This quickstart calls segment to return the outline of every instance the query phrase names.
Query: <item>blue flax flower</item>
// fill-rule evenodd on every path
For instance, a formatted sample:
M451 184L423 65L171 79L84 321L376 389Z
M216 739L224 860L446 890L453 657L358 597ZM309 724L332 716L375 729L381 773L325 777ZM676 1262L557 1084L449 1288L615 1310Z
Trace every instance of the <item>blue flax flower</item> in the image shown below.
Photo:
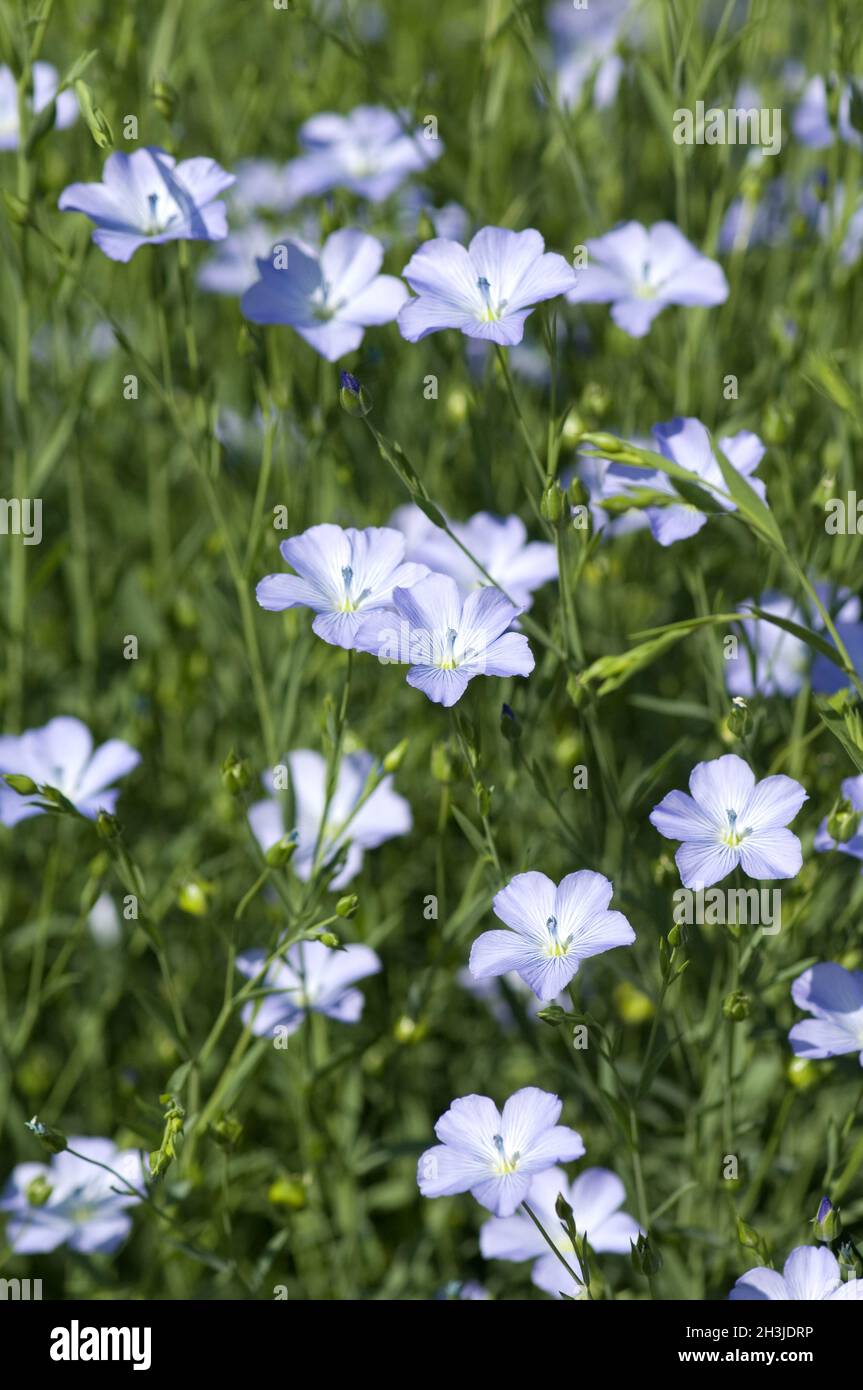
M141 1153L133 1150L120 1151L109 1139L69 1136L68 1146L84 1157L78 1157L67 1150L52 1156L50 1164L29 1161L15 1167L0 1200L0 1212L8 1213L6 1234L13 1251L18 1254L44 1254L65 1245L79 1254L110 1254L117 1250L130 1233L132 1223L126 1209L138 1203L141 1198L125 1190L114 1174L118 1174L139 1191L143 1190L145 1176ZM96 1164L105 1164L116 1171L112 1174ZM39 1201L30 1200L39 1191Z
M357 1023L363 1014L364 996L354 986L356 982L380 972L382 963L376 953L367 946L352 943L341 949L331 949L319 941L310 940L296 943L288 949L284 959L271 963L258 986L268 992L262 1000L247 1003L242 1010L243 1023L257 1036L270 1036L279 1028L288 1036L295 1032L309 1013L317 1013L343 1023ZM268 954L262 950L250 950L238 956L236 964L239 972L252 980L262 973Z
M130 153L112 153L105 162L102 183L76 183L65 188L58 201L59 210L85 213L95 224L92 241L113 261L128 262L140 246L147 244L160 244L175 240L221 241L228 233L225 204L216 200L234 181L234 177L206 156L177 162L161 148L146 147Z
M511 1216L527 1196L532 1179L561 1162L574 1161L586 1152L580 1134L558 1123L563 1104L557 1096L532 1086L517 1091L506 1101L502 1114L489 1097L474 1095L458 1098L436 1123L435 1132L441 1143L424 1152L418 1162L418 1183L423 1196L438 1197L470 1191L477 1201L500 1217Z
M474 942L470 957L470 971L478 980L515 971L542 1001L549 1002L562 992L577 973L581 961L610 949L635 942L635 932L620 912L608 910L613 890L611 882L600 873L584 870L567 875L558 886L542 872L530 871L516 875L493 899L494 914L510 929L487 931Z
M479 675L499 676L528 675L534 668L534 659L525 635L507 630L522 610L510 603L497 589L487 586L470 593L463 603L454 578L433 573L409 589L396 588L391 592L395 613L381 609L365 620L356 635L354 645L360 650L376 655L381 662L408 664L407 682L434 702L450 707L462 697L470 680Z
M612 303L611 316L615 324L630 336L638 338L647 334L655 317L668 305L713 306L723 303L728 297L728 283L721 267L698 251L671 222L658 222L648 229L635 220L620 225L601 237L587 240L590 263L578 272L576 286L566 295L570 303Z
M284 176L293 199L311 196L317 197L336 188L344 188L374 203L382 202L391 195L408 176L422 171L439 158L444 145L424 129L410 130L405 119L382 106L359 106L347 115L328 112L317 114L305 122L298 133L306 153L286 164Z
M405 542L401 532L390 528L343 529L331 523L322 523L280 544L282 558L296 570L296 575L278 574L268 575L257 584L256 595L259 606L273 612L296 607L308 607L317 614L312 624L313 631L326 642L345 648L356 648L358 631L366 618L380 609L388 610L391 627L394 587L408 589L429 574L426 566L404 562Z
M813 1015L812 1019L795 1024L790 1031L789 1040L796 1056L820 1059L856 1052L863 1067L863 971L850 971L835 963L825 962L811 967L795 980L792 986L792 997L798 1007Z
M93 738L88 728L78 718L59 716L42 726L19 735L0 736L0 772L26 776L40 788L50 787L60 792L86 818L95 819L101 809L112 814L120 791L111 785L132 771L140 763L140 754L123 740L111 739L93 751ZM48 803L40 794L22 796L0 781L0 824L11 826L22 820L43 813Z
M331 234L319 252L304 243L290 239L274 248L273 256L257 260L259 279L242 294L241 313L253 323L289 325L327 361L335 362L359 347L367 327L385 324L395 319L408 294L403 284L394 276L379 274L384 252L382 244L374 237L358 230L345 228Z
M538 303L558 296L575 287L576 277L568 262L558 254L544 252L544 241L538 230L514 231L489 226L476 233L467 247L445 238L436 238L421 245L401 272L416 296L403 305L397 319L403 337L412 343L447 328L458 328L464 335L510 346L521 343L525 321Z
M581 1275L581 1269L571 1241L563 1229L555 1208L559 1194L571 1205L577 1233L588 1240L591 1249L598 1253L630 1254L631 1244L640 1234L639 1222L620 1209L626 1199L622 1181L610 1169L587 1168L570 1184L563 1170L553 1167L532 1180L526 1202L575 1273ZM484 1258L513 1261L534 1260L530 1278L535 1286L555 1296L562 1292L571 1298L585 1297L585 1286L568 1276L561 1262L549 1248L540 1232L526 1213L518 1212L509 1217L492 1217L480 1229L480 1249Z
M784 1265L782 1273L765 1267L754 1267L738 1279L729 1295L730 1301L838 1301L863 1300L863 1280L852 1278L842 1284L840 1264L830 1250L817 1246L800 1246L791 1252Z
M738 865L754 879L783 879L795 877L803 864L799 838L786 828L808 798L803 786L786 775L769 776L756 784L753 770L738 755L728 754L712 761L699 763L689 776L690 795L678 790L668 793L650 814L650 821L665 838L681 841L675 857L683 884L689 888L707 888L725 879Z

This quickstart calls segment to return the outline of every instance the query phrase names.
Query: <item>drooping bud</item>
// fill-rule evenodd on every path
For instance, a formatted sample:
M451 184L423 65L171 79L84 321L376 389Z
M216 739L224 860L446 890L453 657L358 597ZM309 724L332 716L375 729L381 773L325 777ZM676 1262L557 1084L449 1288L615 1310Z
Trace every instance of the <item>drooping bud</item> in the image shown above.
M26 1122L26 1126L51 1153L60 1153L66 1150L68 1146L66 1136L58 1130L46 1125L39 1121L36 1115L30 1121Z

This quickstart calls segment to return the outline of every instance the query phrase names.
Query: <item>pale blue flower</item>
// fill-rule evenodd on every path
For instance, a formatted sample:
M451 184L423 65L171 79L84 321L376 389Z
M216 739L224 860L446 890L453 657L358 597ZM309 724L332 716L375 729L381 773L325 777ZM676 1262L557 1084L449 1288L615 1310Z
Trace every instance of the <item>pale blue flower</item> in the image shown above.
M316 115L304 123L299 132L300 141L306 152L288 164L285 171L292 197L296 199L309 196L318 197L334 188L344 188L376 204L388 198L409 175L423 171L443 153L443 143L432 135L431 126L411 131L406 120L382 106L359 106L347 115L328 112Z
M76 121L78 114L78 105L74 92L68 90L57 95L59 80L57 70L48 63L37 61L32 66L33 93L30 105L32 115L38 115L55 99L56 104L54 125L56 129L67 129ZM14 75L8 66L4 65L0 67L0 150L16 150L19 145L19 118L17 85Z
M443 329L456 328L469 337L485 339L508 347L521 342L525 321L538 303L562 295L577 283L573 270L562 256L544 251L544 240L537 230L518 232L489 226L476 233L468 247L442 237L424 243L413 255L402 273L417 297L407 301L397 317L403 337L412 343Z
M410 833L413 819L408 801L394 790L392 775L382 778L363 804L359 805L371 777L378 774L381 766L369 752L357 751L343 755L325 826L322 822L326 803L326 761L318 752L303 749L291 752L287 757L294 803L293 826L286 824L283 802L275 793L276 785L272 771L262 778L268 796L249 807L249 823L262 850L266 852L294 828L298 837L291 863L291 868L303 882L310 879L317 849L319 863L325 868L340 851L346 851L344 863L329 885L333 890L341 889L361 871L365 850L376 848L392 838Z
M727 877L738 865L753 879L785 879L795 877L803 864L799 838L786 828L808 797L802 785L786 775L769 776L756 784L753 770L738 756L730 753L712 761L697 764L689 778L690 796L678 790L668 793L650 814L650 821L665 838L681 841L675 857L682 881L687 888L707 888Z
M391 528L343 529L331 523L322 523L280 544L282 557L297 573L268 575L257 584L256 595L260 607L273 611L305 606L317 613L311 628L324 641L345 648L357 648L357 634L364 620L380 609L392 613L396 585L406 590L429 574L425 565L404 562L405 542L401 532Z
M119 1150L109 1139L69 1136L68 1147L84 1156L79 1158L67 1150L53 1155L49 1164L28 1161L15 1167L0 1200L0 1212L7 1212L6 1236L15 1254L45 1254L63 1245L80 1255L115 1253L130 1233L132 1222L127 1210L142 1199L124 1189L116 1174L140 1192L144 1189L145 1173L142 1154L133 1150ZM29 1202L28 1189L36 1182L51 1189L47 1201L40 1205ZM103 1164L115 1170L112 1174L96 1164Z
M387 324L396 318L408 295L404 285L394 276L378 274L383 260L383 246L375 237L354 229L343 229L331 234L319 252L292 238L274 249L273 256L257 260L259 279L242 295L241 312L253 323L290 325L324 358L333 363L359 347L366 327Z
M525 523L517 516L499 517L486 512L477 513L465 522L449 522L451 531L482 566L481 571L448 534L429 520L413 503L396 510L391 521L405 534L407 557L434 572L448 575L455 579L463 596L489 583L487 575L509 595L514 603L526 610L531 606L534 591L558 576L556 548L548 542L528 541Z
M863 1067L863 971L850 971L835 963L818 963L804 972L792 984L792 997L797 1007L813 1015L812 1019L795 1024L790 1030L789 1039L795 1055L809 1058L822 1059L856 1052Z
M268 991L264 998L243 1005L242 1019L255 1036L270 1036L278 1029L287 1037L297 1030L309 1013L317 1013L342 1023L358 1023L364 1009L364 995L354 987L357 981L379 973L382 967L378 955L366 945L350 944L340 949L331 949L320 941L310 940L296 943L287 950L284 958L272 963L259 981L257 988ZM251 980L260 976L268 958L264 950L251 950L238 955L236 963L238 971Z
M628 1255L641 1230L637 1221L620 1209L625 1201L625 1190L622 1182L611 1170L600 1168L585 1169L571 1184L561 1168L554 1167L532 1179L527 1198L528 1205L574 1272L580 1276L581 1269L577 1256L556 1212L556 1204L559 1194L571 1205L576 1231L598 1255L607 1253ZM517 1210L511 1217L492 1217L480 1229L480 1249L484 1258L512 1261L532 1260L531 1281L539 1288L553 1295L565 1294L571 1298L584 1298L585 1286L571 1278L527 1214Z
M836 138L837 132L841 140L858 148L863 148L863 134L852 125L850 112L852 95L850 84L842 84L839 100L837 130L831 124L829 114L827 84L822 76L818 75L811 78L805 87L793 118L793 133L800 142L810 148L821 149L831 146Z
M73 184L65 188L58 201L59 210L85 213L96 225L92 240L112 260L127 263L140 246L179 240L218 241L228 234L225 203L216 200L235 180L211 158L190 158L179 163L159 147L146 147L127 154L114 152L105 160L102 183Z
M86 818L95 819L101 809L112 814L120 791L111 785L132 771L140 763L140 754L123 741L113 738L93 751L93 738L87 727L77 718L60 716L53 719L43 726L20 735L0 736L0 772L28 776L40 789L46 786L56 789ZM0 823L9 826L45 811L46 803L41 795L22 796L0 781Z
M785 1263L782 1273L765 1267L755 1267L738 1279L728 1297L733 1301L840 1301L863 1300L863 1280L852 1278L843 1284L839 1263L831 1251L821 1246L801 1246L792 1251Z
M409 589L395 588L392 593L393 612L382 610L365 619L356 636L355 647L376 656L383 663L409 664L407 683L423 692L431 701L451 707L463 696L470 680L479 675L496 676L528 675L535 665L525 635L507 630L522 611L509 602L497 589L487 586L471 592L463 603L455 580L446 575L432 574Z
M836 842L830 834L828 828L828 817L824 816L814 839L814 849L819 852L836 850L859 860L863 860L863 821L858 827L857 831L848 841ZM857 775L843 780L841 784L841 796L849 802L854 812L863 818L863 775Z
M511 1216L528 1195L532 1179L561 1162L572 1162L586 1152L580 1134L558 1123L563 1104L557 1096L531 1086L517 1091L506 1101L502 1114L489 1097L474 1095L458 1098L436 1123L435 1132L441 1142L424 1153L419 1159L417 1176L421 1193L428 1197L447 1196L470 1191L476 1200L500 1217Z
M552 1000L569 985L583 960L611 949L634 943L635 933L623 914L608 909L614 887L606 877L586 869L565 876L558 886L544 874L533 870L518 874L493 898L494 913L509 929L484 932L474 943L470 955L470 971L477 979L502 975L513 969L544 1003Z
M700 253L671 222L658 222L648 229L634 220L621 224L602 237L587 240L585 244L589 253L589 264L577 271L577 284L566 295L570 303L610 303L612 321L629 335L637 338L646 335L655 317L668 305L713 306L723 303L728 297L728 282L719 264Z

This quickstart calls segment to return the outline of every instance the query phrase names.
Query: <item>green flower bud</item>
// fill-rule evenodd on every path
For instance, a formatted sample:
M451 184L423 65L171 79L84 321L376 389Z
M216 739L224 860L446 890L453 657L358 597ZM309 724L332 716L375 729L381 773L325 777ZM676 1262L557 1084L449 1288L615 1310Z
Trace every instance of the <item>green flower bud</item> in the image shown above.
M828 816L827 825L828 833L837 844L845 844L856 835L860 822L860 814L854 811L850 801L844 798L839 798Z
M235 1148L243 1135L243 1126L231 1113L220 1115L219 1119L209 1128L210 1135L216 1143L226 1150Z
M247 762L238 758L232 749L222 766L221 772L223 785L232 795L239 795L247 788L251 780L251 776Z
M469 398L466 392L460 388L456 388L448 393L446 400L446 413L451 422L455 424L461 424L466 420L469 412Z
M396 1022L393 1032L394 1040L403 1045L414 1045L418 1043L425 1037L427 1029L426 1024L406 1015L402 1015Z
M282 837L266 851L264 857L268 866L272 868L282 868L289 862L297 847L297 834L295 830Z
M586 415L601 419L608 413L612 403L611 395L607 388L597 382L589 382L585 386L580 399L580 407Z
M500 725L501 733L506 740L513 743L518 742L521 736L521 724L515 713L509 705L505 703L501 706Z
M339 917L348 919L354 916L359 906L359 897L355 894L347 895L339 899L336 905L336 912Z
M540 509L542 517L553 523L557 523L564 514L565 506L564 495L557 480L553 480L546 487L542 496Z
M39 789L36 783L28 776L21 774L10 774L4 774L3 779L8 786L19 795L26 796L37 794Z
M28 1204L33 1207L43 1207L50 1198L53 1189L44 1176L40 1175L30 1182L26 1189L26 1196Z
M727 995L722 1006L723 1017L732 1022L742 1022L750 1016L751 1010L751 1002L749 998L744 992L737 990Z
M35 1115L30 1121L26 1122L26 1126L40 1141L50 1153L60 1153L66 1150L68 1146L67 1140L64 1134L58 1130L45 1125Z
M437 781L443 784L449 784L453 779L453 762L447 744L442 741L433 746L431 756L431 775Z
M726 721L728 729L736 738L742 738L747 730L749 719L749 710L746 700L739 696L732 699L732 709Z
M540 1010L537 1015L538 1019L551 1026L557 1027L567 1019L568 1015L566 1011L558 1005L551 1004Z
M320 934L317 939L328 948L333 949L337 949L340 943L339 938L336 934L328 931Z
M293 1210L299 1210L307 1206L307 1197L305 1183L301 1178L283 1177L275 1181L268 1190L268 1199L272 1205L286 1207Z
M151 98L158 113L168 122L172 120L176 110L178 99L178 93L163 75L154 79L150 89Z
M404 739L398 744L384 757L382 766L385 774L392 774L398 771L401 766L409 746L409 739Z
M204 884L199 879L190 879L181 886L178 895L178 907L187 914L201 917L207 914L208 909L207 892Z
M116 839L121 835L121 826L117 817L105 811L100 811L97 816L96 821L96 827L98 835L103 839L108 841Z
M92 92L86 83L79 79L74 84L74 89L78 102L80 112L94 142L102 150L110 148L114 143L113 133L110 124L102 111L94 104Z
M633 1266L636 1272L647 1276L651 1276L659 1272L662 1266L662 1260L658 1251L654 1249L648 1236L640 1232L637 1241L631 1243L631 1257Z

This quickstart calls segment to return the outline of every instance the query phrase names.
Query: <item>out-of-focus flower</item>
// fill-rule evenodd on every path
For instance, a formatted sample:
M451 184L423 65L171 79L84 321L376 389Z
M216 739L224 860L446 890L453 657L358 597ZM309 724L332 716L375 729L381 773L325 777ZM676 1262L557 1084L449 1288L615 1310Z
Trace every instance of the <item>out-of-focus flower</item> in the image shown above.
M762 1266L752 1269L738 1279L729 1295L731 1301L836 1301L863 1300L863 1280L853 1278L842 1284L840 1266L834 1255L825 1247L801 1246L792 1251L785 1263L782 1273Z
M610 303L613 322L632 337L641 337L647 334L655 317L668 305L713 306L723 303L728 295L728 282L719 264L700 253L671 222L658 222L648 229L634 220L618 226L604 236L586 241L591 262L577 272L577 284L566 295L570 303Z
M534 591L557 576L556 548L548 542L528 542L525 524L518 516L500 517L481 511L465 522L450 522L451 530L492 579L524 610L530 607ZM447 533L435 525L412 503L396 510L391 521L405 534L407 557L437 573L446 574L455 579L463 596L490 582Z
M863 1067L863 971L850 971L834 962L818 963L804 972L792 984L792 998L797 1006L813 1015L812 1019L795 1024L790 1031L789 1040L796 1056L820 1059L856 1052Z
M288 164L284 172L292 198L315 197L336 188L344 188L372 202L381 202L391 195L409 175L423 171L443 153L443 143L421 129L411 131L400 117L383 106L359 106L347 115L327 112L311 117L300 129L299 138L306 152Z
M363 1014L364 996L354 985L360 980L378 973L382 967L378 955L365 945L351 944L339 949L331 949L320 941L302 941L291 946L283 959L270 965L257 986L269 992L260 1000L247 1003L242 1010L243 1021L256 1036L270 1036L278 1028L288 1037L298 1029L308 1013L318 1013L342 1023L357 1023ZM241 974L251 979L260 975L268 955L264 950L250 950L238 956L236 964Z
M37 61L32 68L33 90L31 109L33 114L38 115L56 98L55 129L69 128L76 120L78 115L77 101L73 92L65 91L56 96L59 81L57 70L48 63ZM9 67L0 65L0 150L13 150L19 147L19 120L17 88L15 78Z
M123 741L112 739L101 745L94 752L92 734L78 718L60 716L43 726L20 735L0 736L0 773L24 775L39 787L54 787L84 816L94 820L100 811L113 813L120 791L111 785L133 770L140 763L140 754ZM0 823L10 826L46 810L46 799L38 793L22 796L0 781Z
M356 229L343 229L333 233L318 253L294 239L275 246L273 256L257 260L259 278L242 296L241 311L252 323L289 325L324 358L333 363L356 349L363 340L365 328L394 321L407 297L405 286L394 276L378 274L383 260L383 247L377 239Z
M0 1199L0 1211L8 1213L6 1235L15 1254L43 1254L65 1245L79 1254L110 1254L117 1250L130 1233L132 1223L127 1209L140 1201L140 1197L124 1190L117 1173L135 1188L143 1191L145 1171L141 1153L133 1150L120 1151L109 1139L69 1136L69 1149L54 1155L49 1165L32 1161L16 1166ZM29 1193L39 1190L40 1202L32 1203ZM115 1171L111 1174L95 1164L107 1165Z
M161 148L147 147L130 153L112 153L105 162L102 183L72 184L62 192L57 204L61 211L82 212L95 223L92 241L113 261L128 262L140 246L179 240L217 241L228 235L225 202L215 201L235 180L212 159L203 157L177 162Z

